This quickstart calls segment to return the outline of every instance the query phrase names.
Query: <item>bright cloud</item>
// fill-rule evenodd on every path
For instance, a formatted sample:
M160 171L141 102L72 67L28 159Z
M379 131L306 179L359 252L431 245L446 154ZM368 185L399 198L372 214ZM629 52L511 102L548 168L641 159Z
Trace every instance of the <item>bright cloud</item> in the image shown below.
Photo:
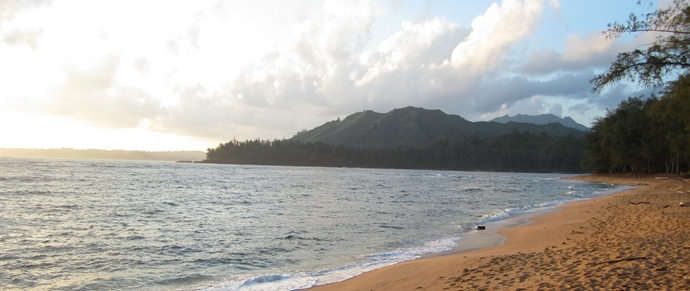
M454 9L438 9L458 2L428 2L423 11L409 12L416 2L372 0L315 2L311 0L234 2L216 1L107 1L89 2L65 0L37 1L4 1L0 11L0 111L0 146L19 146L52 147L26 136L15 124L27 124L27 129L74 136L74 147L94 146L87 136L80 139L78 132L100 132L117 138L134 137L132 141L167 149L189 149L205 143L208 147L233 138L282 138L341 116L364 110L386 111L410 105L438 109L474 120L509 114L533 114L549 112L559 115L576 115L587 123L591 116L636 91L624 85L610 89L602 96L592 96L588 80L608 66L617 53L649 40L649 34L631 41L603 39L599 33L605 26L580 31L569 28L578 25L582 15L571 16L581 6L552 0L505 0L493 3L462 5L486 5L483 13L467 19L457 19ZM602 5L599 9L609 9L602 23L620 20L630 12L612 14L619 5ZM544 27L561 29L558 35L544 33ZM37 126L37 120L47 121Z
M119 60L114 57L108 57L100 64L91 70L84 72L69 72L64 83L59 87L55 89L55 97L45 105L45 112L55 115L91 122L103 127L122 128L131 128L138 127L143 120L157 117L160 106L160 101L152 98L138 88L132 88L118 85L115 78L119 65Z
M18 45L22 44L26 45L35 50L37 47L37 43L38 39L43 33L42 29L30 29L26 30L14 30L9 32L2 38L2 42L12 46L13 45Z
M496 2L487 10L485 14L477 17L472 23L472 33L462 42L457 46L453 52L451 60L454 66L469 65L472 72L482 72L497 66L506 49L523 37L533 32L544 8L543 1L537 0L528 0L524 2L517 0L506 0L499 6Z

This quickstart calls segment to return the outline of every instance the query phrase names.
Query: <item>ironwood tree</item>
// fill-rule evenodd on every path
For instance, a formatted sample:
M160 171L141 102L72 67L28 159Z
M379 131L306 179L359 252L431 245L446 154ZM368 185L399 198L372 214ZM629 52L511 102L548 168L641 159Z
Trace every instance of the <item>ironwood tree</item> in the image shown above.
M673 81L677 75L690 73L690 51L689 47L690 41L690 5L688 0L675 0L671 7L642 15L631 14L626 23L615 22L609 25L609 29L603 32L607 38L616 38L629 33L654 33L658 34L653 42L645 47L628 52L618 53L617 58L606 72L593 78L590 82L594 84L593 91L598 94L607 86L622 80L634 82L649 87L668 85L668 81Z
M618 54L617 58L606 72L590 80L594 86L593 91L599 93L607 86L620 81L629 81L645 87L663 87L659 95L632 97L621 102L616 109L608 110L606 116L595 120L591 132L584 140L587 158L582 165L596 172L616 172L647 173L663 172L678 173L690 170L690 1L675 0L671 7L643 15L631 14L626 23L612 23L604 33L610 38L615 38L627 33L651 32L658 34L653 42L644 48Z

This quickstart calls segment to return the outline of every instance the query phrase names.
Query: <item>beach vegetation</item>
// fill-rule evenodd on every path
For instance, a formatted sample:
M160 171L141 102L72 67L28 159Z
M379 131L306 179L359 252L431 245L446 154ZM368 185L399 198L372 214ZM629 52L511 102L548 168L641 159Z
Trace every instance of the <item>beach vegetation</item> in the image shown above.
M659 34L653 43L646 48L620 54L607 72L590 80L594 85L594 92L600 92L606 86L619 81L632 81L646 87L663 87L659 95L631 97L621 102L616 109L606 111L606 116L597 118L593 124L591 132L583 139L587 157L582 165L596 172L611 173L619 172L636 174L665 172L670 173L690 172L690 6L687 1L676 0L671 7L641 16L632 15L626 24L615 23L605 32L608 37L617 37L624 33L647 32L654 32Z

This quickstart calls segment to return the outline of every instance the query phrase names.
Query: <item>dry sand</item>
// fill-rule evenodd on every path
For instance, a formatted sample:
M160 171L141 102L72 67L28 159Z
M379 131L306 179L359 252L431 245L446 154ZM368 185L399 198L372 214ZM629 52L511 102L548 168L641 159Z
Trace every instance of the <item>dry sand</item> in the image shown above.
M643 186L634 190L565 205L561 211L533 218L536 223L524 226L502 229L498 233L506 238L505 243L499 246L463 253L415 260L372 271L342 282L316 287L309 290L465 290L690 290L690 207L680 207L679 202L690 202L690 180L672 177L644 176L638 179L629 175L580 176L578 180Z

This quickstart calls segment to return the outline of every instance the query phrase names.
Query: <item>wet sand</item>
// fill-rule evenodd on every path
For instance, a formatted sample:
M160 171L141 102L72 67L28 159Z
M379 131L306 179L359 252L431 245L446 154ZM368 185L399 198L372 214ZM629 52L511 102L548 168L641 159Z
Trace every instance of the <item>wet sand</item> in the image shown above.
M342 282L315 287L309 290L543 290L690 290L690 207L680 207L679 202L690 202L690 180L659 175L636 177L628 175L608 175L604 176L582 176L574 179L586 181L640 186L640 188L611 195L573 203L560 207L560 211L516 221L514 225L495 231L477 232L472 246L459 248L446 255L423 258L372 271ZM497 245L486 249L486 243Z

